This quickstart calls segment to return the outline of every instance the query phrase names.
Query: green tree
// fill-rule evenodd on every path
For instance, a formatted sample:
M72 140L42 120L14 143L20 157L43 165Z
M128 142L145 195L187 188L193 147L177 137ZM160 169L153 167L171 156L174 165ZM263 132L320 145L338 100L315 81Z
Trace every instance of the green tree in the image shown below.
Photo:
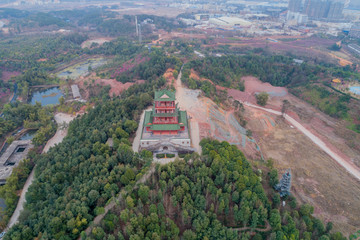
M142 185L139 187L138 194L142 202L145 204L148 202L149 194L150 190L148 186Z
M264 106L266 105L269 98L269 94L265 92L262 92L256 95L257 104L262 105L260 106Z
M197 238L196 234L192 231L190 230L185 230L183 234L183 239L186 240L196 240Z

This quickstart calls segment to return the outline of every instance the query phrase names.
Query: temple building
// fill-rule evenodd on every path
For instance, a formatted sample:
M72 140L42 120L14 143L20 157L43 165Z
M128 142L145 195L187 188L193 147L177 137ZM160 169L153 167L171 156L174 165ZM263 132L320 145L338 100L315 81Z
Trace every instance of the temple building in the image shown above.
M188 152L192 152L191 143L188 125L188 119L186 111L181 111L175 102L175 92L166 89L155 92L154 104L152 110L145 112L142 134L140 144L140 149L146 149L156 153L169 153Z

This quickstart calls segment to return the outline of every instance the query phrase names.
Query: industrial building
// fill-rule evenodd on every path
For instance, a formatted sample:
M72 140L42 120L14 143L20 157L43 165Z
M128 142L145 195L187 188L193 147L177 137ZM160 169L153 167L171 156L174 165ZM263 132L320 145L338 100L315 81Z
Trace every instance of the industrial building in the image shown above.
M234 26L241 27L249 27L251 26L251 22L248 21L241 18L235 17L220 17L216 18L211 18L209 19L209 23L222 27L236 27Z
M81 99L81 95L79 90L78 85L74 85L76 84L72 85L71 86L73 97L75 99Z

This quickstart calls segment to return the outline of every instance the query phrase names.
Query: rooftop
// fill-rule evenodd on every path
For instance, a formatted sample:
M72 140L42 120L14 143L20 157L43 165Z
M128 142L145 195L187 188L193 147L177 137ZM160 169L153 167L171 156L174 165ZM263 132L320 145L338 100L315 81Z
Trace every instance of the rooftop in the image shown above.
M3 154L0 158L0 184L4 184L6 183L6 179L11 175L13 168L19 164L22 160L26 158L28 152L33 146L31 142L31 140L17 140L12 143Z
M79 85L74 85L76 84L72 85L71 86L72 91L73 95L73 96L76 100L76 98L81 98L80 92L78 86Z
M176 130L180 130L180 125L178 124L155 124L151 126L150 129L153 130L157 131L158 130L166 130L164 131L169 130L167 131Z
M175 92L169 91L171 90L164 89L163 90L157 91L155 93L155 99L153 100L158 101L175 101Z

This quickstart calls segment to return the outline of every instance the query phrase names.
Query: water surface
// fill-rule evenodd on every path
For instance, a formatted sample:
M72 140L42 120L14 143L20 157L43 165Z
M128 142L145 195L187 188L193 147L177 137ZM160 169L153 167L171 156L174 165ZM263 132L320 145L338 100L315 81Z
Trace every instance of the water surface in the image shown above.
M103 58L96 58L98 59L93 59L85 60L87 61L81 63L67 68L57 74L58 77L61 78L68 78L75 79L81 76L84 76L88 74L89 72L89 67L92 67L90 68L95 69L103 65L107 62L107 60Z
M24 135L20 137L20 140L29 140L33 139L34 135L35 137L36 131L37 130L30 130L28 131L24 134Z
M55 105L59 104L59 98L63 95L59 87L53 87L55 88L51 88L44 90L37 91L32 94L31 103L33 105L37 104L36 103L36 102L40 102L42 106L48 105L52 104Z
M350 88L349 86L349 91L357 95L360 95L360 86L351 86Z

